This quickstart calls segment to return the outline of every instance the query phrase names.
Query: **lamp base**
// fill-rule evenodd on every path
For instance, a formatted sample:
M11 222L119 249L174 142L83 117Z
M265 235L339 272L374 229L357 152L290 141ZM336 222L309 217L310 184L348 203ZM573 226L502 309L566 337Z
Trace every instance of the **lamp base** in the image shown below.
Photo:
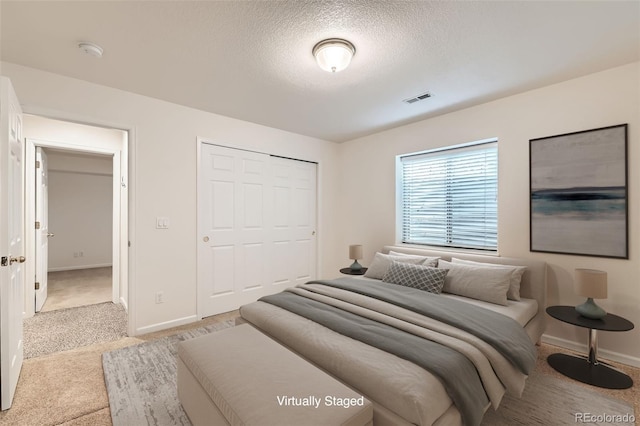
M351 270L354 271L358 271L362 270L362 265L359 264L357 260L355 260L350 267Z
M600 307L594 302L593 298L588 298L584 303L575 307L576 311L582 316L592 319L602 319L607 313Z

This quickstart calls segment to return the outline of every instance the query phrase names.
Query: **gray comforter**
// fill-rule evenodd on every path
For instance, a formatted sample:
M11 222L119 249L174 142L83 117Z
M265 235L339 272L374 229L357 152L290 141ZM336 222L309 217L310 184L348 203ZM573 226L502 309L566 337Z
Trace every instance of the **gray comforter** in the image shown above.
M380 282L368 282L364 286L361 280L347 277L333 280L312 281L307 284L321 284L361 294L387 302L440 321L466 331L486 341L521 370L524 374L529 374L535 365L536 359L536 352L535 347L521 326L514 320L501 314L456 300L448 299L435 294L411 288Z
M268 320L260 319L261 304L274 305L326 327L338 333L412 362L430 372L439 379L461 414L464 424L478 425L490 401L496 408L506 389L520 394L524 385L524 379L535 363L535 348L520 325L507 317L459 301L451 300L410 288L349 278L342 278L337 280L313 282L264 298L260 302L241 308L241 315L271 334L277 334Z

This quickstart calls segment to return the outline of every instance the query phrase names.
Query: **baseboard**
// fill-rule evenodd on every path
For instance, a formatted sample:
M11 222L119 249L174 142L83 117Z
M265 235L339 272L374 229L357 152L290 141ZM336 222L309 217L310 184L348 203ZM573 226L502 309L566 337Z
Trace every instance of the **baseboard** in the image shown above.
M640 368L640 358L635 357L604 349L598 348L598 358L600 358L624 364L633 367ZM567 349L573 350L587 355L588 349L586 344L579 343L565 339L543 334L542 338L542 342Z
M48 272L70 271L71 270L91 269L95 268L112 267L112 263L107 263L105 264L81 265L82 266L70 266L60 267L48 268Z
M119 303L124 307L125 311L129 312L128 311L128 305L125 298L121 297L120 296Z
M140 335L163 330L170 328L179 326L191 323L197 321L197 316L195 315L177 319L165 322L142 327L136 329L134 336Z

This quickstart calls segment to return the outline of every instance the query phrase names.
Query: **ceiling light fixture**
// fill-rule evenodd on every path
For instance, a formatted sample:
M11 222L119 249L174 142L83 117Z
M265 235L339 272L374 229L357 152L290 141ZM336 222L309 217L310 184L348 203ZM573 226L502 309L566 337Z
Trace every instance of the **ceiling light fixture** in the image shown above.
M79 42L78 46L85 54L99 58L102 57L103 52L103 48L96 44L88 42Z
M352 58L355 54L355 48L353 44L348 41L343 39L332 38L321 41L314 46L312 53L321 69L333 73L338 72L346 68L350 63Z

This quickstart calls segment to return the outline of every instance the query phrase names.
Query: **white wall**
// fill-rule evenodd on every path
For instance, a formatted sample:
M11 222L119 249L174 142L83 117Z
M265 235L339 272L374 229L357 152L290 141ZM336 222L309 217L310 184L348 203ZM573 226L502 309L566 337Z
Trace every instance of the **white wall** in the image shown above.
M55 271L110 266L112 262L112 187L113 177L111 171L113 158L104 156L69 155L45 150L47 154L49 177L49 230L56 235L49 242L49 271ZM25 119L25 125L29 128L29 121Z
M365 250L365 265L370 262L374 252L386 244L396 242L395 203L395 155L495 137L499 139L499 253L504 256L517 256L543 260L549 263L548 290L548 305L576 305L583 299L574 294L572 279L574 268L583 267L605 270L609 275L609 298L597 302L606 310L631 320L637 327L629 333L599 333L601 353L640 367L640 240L638 219L640 210L640 62L628 65L415 123L345 143L340 146L340 166L343 176L340 199L341 211L345 214L341 230L342 264L348 265L346 249L348 244L363 243ZM622 260L529 252L529 139L613 125L628 123L629 213L629 260ZM548 318L547 341L568 346L586 343L588 331Z
M198 136L226 145L306 160L319 162L318 191L319 198L318 245L320 255L319 276L335 277L339 260L335 254L337 218L335 195L338 191L337 150L336 144L173 104L139 95L8 63L1 63L2 74L11 79L25 112L41 114L90 123L106 124L130 130L130 201L131 241L135 264L131 265L129 306L134 309L133 328L139 333L192 321L196 318L196 142ZM156 230L154 221L157 216L170 217L170 230ZM154 296L157 291L164 291L165 303L156 305Z

